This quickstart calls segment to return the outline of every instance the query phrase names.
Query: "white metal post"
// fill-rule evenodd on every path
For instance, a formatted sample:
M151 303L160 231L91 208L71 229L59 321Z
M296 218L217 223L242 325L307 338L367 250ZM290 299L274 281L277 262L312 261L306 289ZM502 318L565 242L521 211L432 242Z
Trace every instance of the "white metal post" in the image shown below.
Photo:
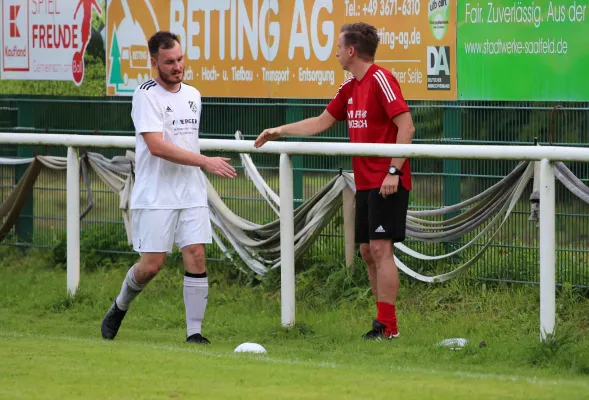
M547 335L554 333L555 321L555 299L556 295L555 260L555 183L554 164L546 159L542 159L540 166L540 274L540 334L541 340L545 340Z
M80 182L80 174L79 153L77 148L68 147L67 158L67 290L69 294L75 295L79 285L80 277Z
M280 154L279 174L280 182L280 227L281 231L280 236L281 258L281 302L282 316L281 318L282 326L292 326L295 322L295 273L294 250L294 229L293 188L293 173L291 160L289 154Z

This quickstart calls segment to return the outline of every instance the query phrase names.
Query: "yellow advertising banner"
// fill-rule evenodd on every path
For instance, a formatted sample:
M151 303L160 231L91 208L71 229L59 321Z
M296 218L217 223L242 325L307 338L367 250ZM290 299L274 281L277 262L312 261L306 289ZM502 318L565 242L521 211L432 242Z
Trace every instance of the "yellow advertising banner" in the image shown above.
M395 73L406 99L456 100L456 5L450 0L109 0L107 14L107 95L131 95L138 85L156 75L150 66L147 42L150 36L158 30L169 30L179 35L185 56L185 81L194 86L206 97L305 98L331 98L348 75L340 66L335 55L340 28L344 23L367 22L377 27L380 40L375 62Z

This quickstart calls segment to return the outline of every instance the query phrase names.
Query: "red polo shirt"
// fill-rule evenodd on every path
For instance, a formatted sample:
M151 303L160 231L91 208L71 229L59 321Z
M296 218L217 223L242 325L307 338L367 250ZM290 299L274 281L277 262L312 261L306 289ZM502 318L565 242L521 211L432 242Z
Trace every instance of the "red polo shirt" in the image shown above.
M397 81L391 72L373 63L360 81L353 77L345 81L327 107L327 111L338 121L347 120L350 139L351 143L396 143L398 129L391 119L396 116L409 110ZM352 157L352 165L355 178L356 190L363 190L380 188L387 174L392 158L368 157ZM409 159L406 159L401 169L403 175L399 179L406 190L412 190L412 185Z

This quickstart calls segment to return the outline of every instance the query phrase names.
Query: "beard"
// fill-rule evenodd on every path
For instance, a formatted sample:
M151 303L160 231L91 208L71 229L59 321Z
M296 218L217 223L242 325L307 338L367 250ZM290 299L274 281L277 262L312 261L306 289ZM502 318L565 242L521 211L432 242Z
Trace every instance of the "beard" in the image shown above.
M177 75L169 74L164 72L160 69L158 67L158 74L161 80L167 84L176 84L182 82L183 78L183 71L182 71Z

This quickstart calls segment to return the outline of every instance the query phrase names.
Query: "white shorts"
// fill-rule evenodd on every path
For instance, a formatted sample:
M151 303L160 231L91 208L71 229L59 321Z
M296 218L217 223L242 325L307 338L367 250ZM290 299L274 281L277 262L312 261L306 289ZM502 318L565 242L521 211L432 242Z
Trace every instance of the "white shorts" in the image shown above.
M134 250L139 253L152 252L172 252L174 243L178 244L180 249L190 244L212 244L212 231L209 214L209 210L206 206L193 208L172 210L166 209L131 209L132 221L132 234Z

